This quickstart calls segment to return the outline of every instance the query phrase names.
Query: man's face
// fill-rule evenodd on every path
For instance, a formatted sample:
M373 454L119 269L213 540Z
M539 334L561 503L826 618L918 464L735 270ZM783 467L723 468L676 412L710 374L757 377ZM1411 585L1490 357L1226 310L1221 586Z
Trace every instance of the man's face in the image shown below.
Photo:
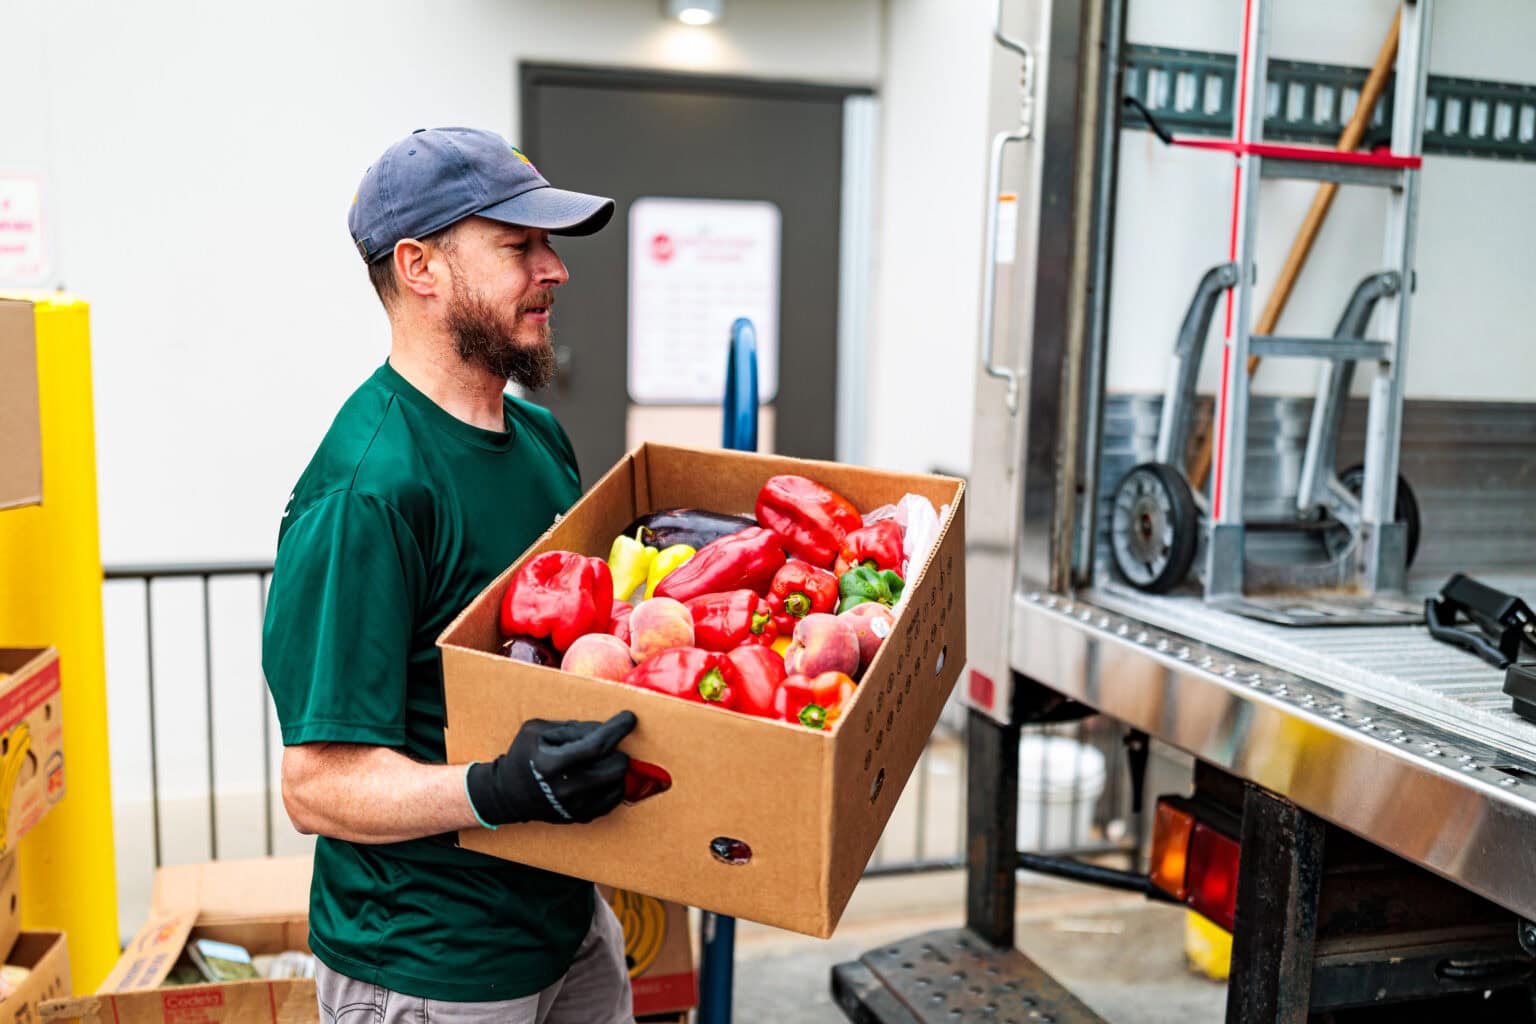
M460 357L529 390L541 389L552 380L555 368L551 323L555 289L568 280L567 268L551 247L548 231L507 225L473 216L458 227L444 253L454 280L445 315L445 324L454 337Z

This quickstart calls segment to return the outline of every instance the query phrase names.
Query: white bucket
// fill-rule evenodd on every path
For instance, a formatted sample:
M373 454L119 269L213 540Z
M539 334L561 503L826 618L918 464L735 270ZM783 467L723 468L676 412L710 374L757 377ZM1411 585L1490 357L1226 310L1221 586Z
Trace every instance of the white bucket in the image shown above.
M1069 737L1032 734L1022 738L1019 747L1017 848L1023 851L1045 851L1083 845L1090 842L1094 809L1105 787L1107 776L1106 760L1102 752Z

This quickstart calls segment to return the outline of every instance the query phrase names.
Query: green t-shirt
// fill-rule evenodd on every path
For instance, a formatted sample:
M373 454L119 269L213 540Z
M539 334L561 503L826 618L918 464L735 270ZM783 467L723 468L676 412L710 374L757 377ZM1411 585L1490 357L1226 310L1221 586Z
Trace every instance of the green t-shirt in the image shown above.
M507 396L505 433L482 430L452 417L385 364L346 401L296 487L282 521L264 628L263 663L286 745L332 741L388 746L424 762L445 762L443 685L437 638L450 621L580 496L579 476L570 442L550 412ZM310 912L310 944L321 961L348 977L423 998L468 1002L517 998L544 989L566 971L592 922L593 884L461 849L451 834L386 845L368 845L317 837Z

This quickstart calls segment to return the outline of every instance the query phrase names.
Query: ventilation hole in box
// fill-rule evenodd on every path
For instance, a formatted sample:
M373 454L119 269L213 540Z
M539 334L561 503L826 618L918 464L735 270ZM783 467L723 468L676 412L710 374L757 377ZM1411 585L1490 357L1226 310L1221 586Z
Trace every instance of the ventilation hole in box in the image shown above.
M886 712L886 729L890 729L892 727L894 720L894 710Z
M941 673L945 663L947 654L947 644L940 651L937 658L934 670L935 676Z
M44 708L44 721L51 721L51 703L45 703Z
M10 898L10 913L14 916L17 912L17 894L12 894Z
M864 722L864 730L866 734L872 730L873 722L873 712L867 710Z
M875 742L875 750L880 750L883 745L884 730L882 729L876 733Z
M898 694L896 700L896 708L898 712L901 710L904 704L904 699L905 693L901 694Z
M872 752L867 750L866 750L864 758L864 770L867 772L872 762Z
M10 738L8 734L0 738L0 757L6 756L9 752Z
M885 778L885 772L882 767L877 773L871 783L869 800L872 804L876 801L883 789Z
M752 855L751 847L746 843L740 840L728 837L716 837L710 841L710 853L720 862L731 865L742 865L750 862Z
M886 692L882 692L877 694L875 710L878 712L884 709L884 707Z

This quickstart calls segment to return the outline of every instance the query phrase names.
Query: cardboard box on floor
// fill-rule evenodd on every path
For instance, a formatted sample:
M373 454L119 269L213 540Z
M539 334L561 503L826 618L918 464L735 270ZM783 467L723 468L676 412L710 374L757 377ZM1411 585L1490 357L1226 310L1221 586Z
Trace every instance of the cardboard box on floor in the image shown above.
M17 840L38 823L64 796L64 763L60 663L55 648L0 648L0 720L0 857L15 851Z
M522 723L529 718L602 720L628 707L640 722L622 749L671 773L671 789L583 826L531 825L460 833L462 846L649 895L822 937L831 935L965 661L963 481L942 477L900 474L823 462L646 444L628 454L513 566L482 592L442 635L449 762L486 761L504 752ZM517 566L535 554L557 549L606 556L614 537L639 514L684 505L731 513L752 509L762 483L782 472L802 474L837 490L865 512L914 492L949 510L927 564L909 574L912 594L836 728L830 733L733 713L617 683L511 661L498 654L500 597ZM750 848L750 860L728 863L713 852L717 839L737 840Z
M44 1021L78 1020L84 1024L313 1024L319 1018L313 979L256 980L159 988L191 939L206 938L237 944L256 954L306 950L311 861L309 857L223 861L162 867L156 874L149 919L131 941L95 995L47 1003L41 1008Z
M6 958L7 963L28 968L30 972L9 998L0 1001L0 1024L33 1024L38 1019L40 1004L68 995L71 990L66 938L62 932L21 932Z
M32 302L0 298L0 509L37 504L42 501L41 445L34 314Z
M624 930L626 959L631 979L634 1013L640 1017L692 1009L698 1004L698 994L687 908L682 905L627 891L603 887L602 894L613 908Z

